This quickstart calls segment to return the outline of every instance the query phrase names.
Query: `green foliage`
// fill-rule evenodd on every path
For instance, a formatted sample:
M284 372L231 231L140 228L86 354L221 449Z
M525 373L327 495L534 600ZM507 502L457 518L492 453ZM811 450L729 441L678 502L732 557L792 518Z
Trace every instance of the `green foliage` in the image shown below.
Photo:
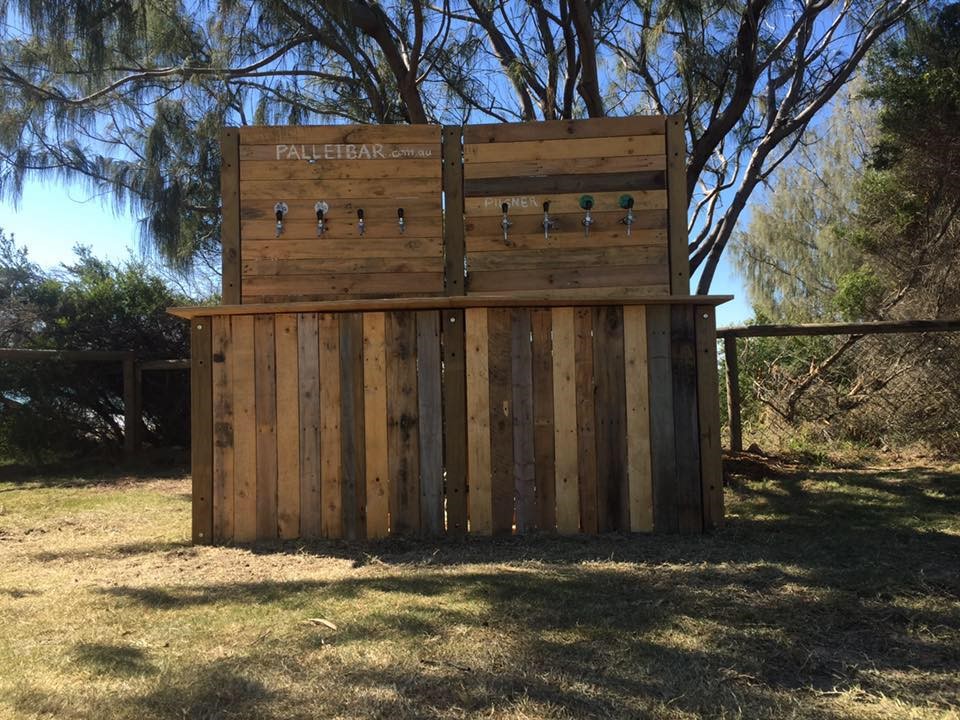
M77 248L75 261L54 272L46 272L30 262L25 251L0 232L0 347L55 350L130 350L145 358L178 358L190 355L185 324L165 313L167 306L191 303L190 299L170 290L143 262L128 261L119 265L94 258L86 248ZM124 439L121 363L71 363L44 361L9 361L0 363L0 451L7 457L35 460L119 447ZM144 373L144 415L148 441L157 446L187 445L188 379L183 372Z
M874 270L868 267L863 267L847 273L838 278L836 292L832 300L832 305L843 319L847 321L854 321L860 318L876 316L885 293L885 286Z

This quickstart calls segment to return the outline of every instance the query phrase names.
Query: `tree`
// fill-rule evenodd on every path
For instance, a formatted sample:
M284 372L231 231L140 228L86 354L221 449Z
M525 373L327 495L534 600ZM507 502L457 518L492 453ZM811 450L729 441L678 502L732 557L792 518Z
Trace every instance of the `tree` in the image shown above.
M25 0L0 6L5 20L0 63L0 192L15 197L28 175L79 178L145 217L144 240L170 261L187 267L198 254L217 252L218 228L216 128L223 124L324 122L332 119L375 123L569 118L640 112L684 113L689 150L687 194L691 205L691 269L702 270L697 291L707 293L720 258L752 193L794 150L808 125L848 80L868 50L926 0L806 0L787 7L768 0L674 2L667 0L563 0L536 4L525 0L391 1L233 0L219 4L146 1Z

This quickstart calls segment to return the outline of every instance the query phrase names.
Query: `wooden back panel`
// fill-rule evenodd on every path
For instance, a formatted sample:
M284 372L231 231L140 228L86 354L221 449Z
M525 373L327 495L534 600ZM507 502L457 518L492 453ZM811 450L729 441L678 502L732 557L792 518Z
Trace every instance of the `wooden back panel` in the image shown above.
M667 168L672 167L668 128L670 118L660 116L465 126L464 131L464 198L467 290L474 293L518 293L551 289L590 290L607 287L628 287L637 295L659 295L687 293L683 282L671 283L671 241L681 246L686 257L686 228L671 232L669 207L672 202L686 202L671 195ZM618 198L625 193L634 198L634 222L628 236ZM590 235L585 235L579 198L586 193L594 198ZM550 202L550 216L558 224L545 236L543 225L543 202ZM503 202L507 204L510 227L505 240L501 225Z
M241 127L235 164L239 178L239 269L242 303L441 294L443 290L441 179L442 166L440 126L397 126ZM326 233L319 237L314 206L320 200L329 204ZM289 208L280 237L276 237L274 205L284 201ZM357 209L364 209L366 233L359 235ZM397 208L405 210L406 229L402 234L398 224Z

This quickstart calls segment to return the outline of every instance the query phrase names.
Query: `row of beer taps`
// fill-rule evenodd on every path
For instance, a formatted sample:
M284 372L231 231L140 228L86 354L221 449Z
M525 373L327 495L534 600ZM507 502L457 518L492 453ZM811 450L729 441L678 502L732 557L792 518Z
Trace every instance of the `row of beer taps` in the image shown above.
M589 195L582 195L579 199L579 207L584 210L584 216L581 221L585 238L589 237L590 228L595 224L591 213L594 208L594 198ZM635 221L633 213L634 201L632 196L625 194L619 197L617 205L627 213L619 222L625 225L627 235L631 235L631 228ZM327 231L329 222L327 218L329 211L329 203L319 200L314 207L317 221L316 230L318 237L322 237ZM541 225L544 231L544 238L549 239L550 231L558 227L558 221L550 215L550 201L544 201L543 206L543 218ZM283 234L285 218L289 208L285 202L279 201L274 207L276 222L275 228L276 238ZM501 224L504 242L508 242L509 230L514 224L509 218L509 204L505 202L501 204L502 217ZM365 235L365 211L361 208L356 211L358 220L357 227L359 235ZM396 209L400 234L405 233L406 225L404 209L401 207Z
M317 221L316 232L318 237L322 237L328 229L329 223L327 216L329 212L329 204L324 201L318 201L314 207ZM287 204L281 201L276 203L274 207L276 221L275 230L276 237L280 237L284 230L284 222L289 209ZM356 211L358 220L357 227L359 235L363 236L365 232L365 216L364 209L360 208ZM405 233L406 223L404 208L400 207L397 211L398 224L400 233Z
M579 207L584 210L584 216L580 223L584 229L584 238L589 237L590 228L595 224L592 214L595 205L593 196L584 195L579 198ZM635 221L633 213L634 201L632 196L625 194L619 197L618 206L626 211L626 215L618 222L625 225L627 235L631 235L631 228ZM544 231L544 240L549 239L549 233L558 226L558 221L550 215L550 201L544 201L543 206L543 218L541 225ZM505 202L501 206L502 215L501 224L504 242L508 242L509 230L514 224L508 217L509 209L509 204Z

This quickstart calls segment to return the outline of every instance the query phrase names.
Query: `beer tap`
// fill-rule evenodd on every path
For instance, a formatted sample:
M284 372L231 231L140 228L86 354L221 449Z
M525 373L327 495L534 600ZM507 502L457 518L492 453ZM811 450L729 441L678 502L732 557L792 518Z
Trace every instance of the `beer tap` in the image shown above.
M402 207L397 209L398 223L399 229L401 234L405 234L405 223L404 210Z
M288 211L288 205L284 202L280 201L275 204L274 209L276 221L275 230L275 236L279 238L283 231L284 218Z
M362 208L357 210L358 223L357 225L359 233L362 237L365 233L364 211Z
M543 215L542 226L544 230L544 238L546 241L549 237L549 231L556 227L557 223L549 216L550 201L545 201L543 204Z
M503 230L503 234L504 244L508 243L508 230L513 224L508 217L509 204L504 202L501 206L502 214L501 226Z
M629 237L631 233L631 227L634 222L633 210L634 204L634 198L628 194L624 194L619 197L618 203L620 208L624 209L628 212L625 217L621 219L621 223L626 225L627 230L626 233Z
M324 201L318 201L314 207L316 212L317 222L317 236L322 237L327 230L325 217L329 210L329 205Z
M582 195L579 200L579 206L586 212L581 224L584 226L585 240L589 235L590 228L594 223L591 212L594 205L594 200L592 196L588 195Z

